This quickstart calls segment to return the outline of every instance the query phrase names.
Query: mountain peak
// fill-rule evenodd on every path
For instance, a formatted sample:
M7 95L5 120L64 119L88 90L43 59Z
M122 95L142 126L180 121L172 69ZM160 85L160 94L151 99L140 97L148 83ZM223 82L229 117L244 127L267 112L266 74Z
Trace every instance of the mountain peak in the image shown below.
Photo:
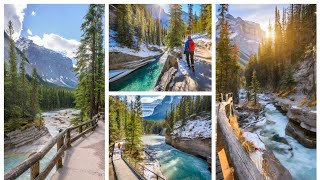
M15 43L17 48L23 52L26 48L27 49L32 43L33 45L33 41L24 37L20 37Z
M35 44L33 41L24 37L20 37L15 43L15 49L17 57L17 64L20 65L22 58L22 53L23 51L27 59L27 64L26 62L25 67L27 74L31 75L33 68L36 68L40 77L45 81L59 86L71 88L75 88L77 83L77 79L75 74L72 70L73 66L72 59L65 56L60 53ZM10 58L9 51L9 37L5 32L4 37L4 59L8 62Z

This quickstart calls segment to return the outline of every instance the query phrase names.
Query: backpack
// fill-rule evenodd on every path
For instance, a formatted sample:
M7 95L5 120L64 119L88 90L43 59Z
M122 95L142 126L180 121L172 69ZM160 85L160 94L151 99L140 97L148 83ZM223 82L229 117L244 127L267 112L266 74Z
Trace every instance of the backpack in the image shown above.
M195 44L193 40L189 40L189 44L188 49L190 51L194 51L195 49Z

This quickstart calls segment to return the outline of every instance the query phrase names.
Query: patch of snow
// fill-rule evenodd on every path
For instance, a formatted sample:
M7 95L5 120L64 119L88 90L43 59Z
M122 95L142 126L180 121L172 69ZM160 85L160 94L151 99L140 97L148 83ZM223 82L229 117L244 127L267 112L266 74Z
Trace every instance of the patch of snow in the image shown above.
M140 47L139 51L134 50L127 47L114 46L110 46L109 49L110 52L118 52L135 56L144 57L146 57L158 55L162 53L159 51L153 51L149 50L145 44L143 42L141 45L140 43Z
M231 39L235 38L238 34L236 31L235 33L231 34L230 37Z
M258 135L253 133L248 132L244 132L243 135L244 138L248 141L252 142L256 148L264 150L266 150L266 148L264 144L260 139Z
M178 72L176 76L177 77L184 75L186 75L190 74L191 71L190 70L186 61L184 60L177 60L178 64Z
M181 125L182 121L178 121L174 126L172 134L182 138L191 138L189 139L198 138L211 138L211 133L212 129L211 124L211 116L207 114L208 115L202 116L198 116L194 118L196 119L190 119L186 121L184 126L182 128Z

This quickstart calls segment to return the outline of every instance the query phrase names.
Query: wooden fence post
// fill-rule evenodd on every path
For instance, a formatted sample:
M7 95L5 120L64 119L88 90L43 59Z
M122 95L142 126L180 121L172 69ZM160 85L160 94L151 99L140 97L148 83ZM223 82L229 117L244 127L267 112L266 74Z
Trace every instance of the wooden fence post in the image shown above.
M67 148L70 148L71 146L71 140L70 129L67 130L66 138L66 142Z
M40 164L38 160L34 165L31 166L31 169L30 180L33 180L39 175L40 171ZM34 153L35 155L35 152L29 155L30 158Z
M57 145L57 153L60 149L64 144L64 136L62 136L59 140L58 138ZM56 171L57 170L63 166L62 163L62 157L61 155L57 161L56 167ZM62 129L60 129L59 132L60 134L62 131Z
M82 133L82 126L80 126L79 129L79 134Z

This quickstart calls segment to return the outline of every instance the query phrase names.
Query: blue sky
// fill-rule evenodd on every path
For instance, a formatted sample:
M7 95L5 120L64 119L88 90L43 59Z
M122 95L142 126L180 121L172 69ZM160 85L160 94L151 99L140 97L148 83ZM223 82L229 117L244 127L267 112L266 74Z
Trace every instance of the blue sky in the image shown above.
M81 35L83 33L80 28L82 23L84 22L84 17L88 10L89 5L83 4L78 5L74 4L70 5L64 4L59 5L51 4L41 4L43 5L35 4L31 5L23 4L4 4L4 18L5 28L10 20L13 22L14 32L15 30L14 38L24 37L30 39L36 44L63 54L72 59L75 57L75 53L80 44Z
M266 31L268 27L269 22L269 18L272 24L273 24L274 20L274 12L276 5L280 10L280 14L282 17L282 8L287 7L289 6L285 4L276 4L278 5L272 4L262 4L257 5L239 4L233 4L229 5L229 13L235 17L235 18L240 17L245 20L252 21L260 24L261 28ZM216 5L216 10L218 10L219 5Z
M193 4L193 13L196 12L197 14L198 16L200 12L200 4ZM167 4L163 4L161 5L166 13L169 13L169 5ZM183 11L187 12L188 14L188 4L182 4L182 7Z
M80 41L81 36L82 32L80 31L80 27L83 21L83 17L84 17L88 9L88 5L54 5L28 5L24 12L25 12L24 20L23 25L23 29L20 36L26 37L28 36L27 29L30 29L33 35L43 36L43 34L53 33L61 36L68 39L74 39ZM34 14L31 13L34 12Z
M166 96L162 95L155 96L157 95L154 95L150 96L141 96L141 102L144 103L150 103L158 99L162 99ZM127 96L127 100L129 104L132 100L133 103L135 100L135 96ZM121 97L124 98L124 96Z

